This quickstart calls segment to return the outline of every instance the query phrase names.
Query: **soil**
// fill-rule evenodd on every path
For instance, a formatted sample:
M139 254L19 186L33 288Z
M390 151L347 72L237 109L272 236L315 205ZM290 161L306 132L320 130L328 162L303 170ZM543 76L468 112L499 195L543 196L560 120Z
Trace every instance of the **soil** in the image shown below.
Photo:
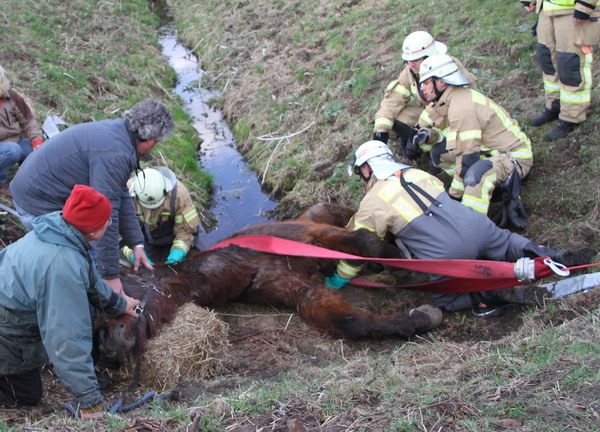
M340 361L340 351L345 360L371 353L383 355L391 354L406 341L398 339L351 341L337 340L303 323L296 313L285 311L275 311L268 307L242 304L233 304L217 310L221 319L229 323L231 354L225 365L226 373L199 381L183 381L171 390L168 400L183 407L190 415L191 427L186 430L202 430L198 425L207 408L191 408L199 398L216 397L228 390L244 387L249 381L257 383L280 379L281 374L306 364L323 366ZM488 317L475 317L468 313L445 313L443 324L428 335L417 336L412 342L429 344L430 338L439 342L464 343L485 341L496 342L517 331L523 324L524 314L532 312L527 307L513 307L502 310L500 314ZM228 431L255 431L263 427L275 431L300 431L314 430L333 431L344 430L356 420L349 413L340 415L330 422L325 422L325 414L297 399L286 405L284 413L275 410L270 414L227 419ZM46 366L42 372L45 395L40 405L30 410L4 410L1 415L6 423L14 427L46 420L58 412L70 395ZM388 313L403 311L428 301L426 294L387 289L375 293L363 288L349 287L343 293L355 306ZM593 310L600 300L599 288L554 301L554 307L535 309L536 320L557 326L574 318L584 311ZM119 373L99 368L101 373L111 375L112 388L103 392L106 400L112 404L122 396L125 405L132 403L151 390L142 386L132 391L130 379L123 379ZM129 430L148 431L181 430L170 420L147 419L133 415L128 421ZM352 396L356 407L377 405L378 394L365 390ZM378 419L374 418L365 427L377 430ZM447 412L463 407L439 407ZM382 413L382 428L390 418ZM455 430L448 423L443 430ZM552 376L543 379L552 381Z

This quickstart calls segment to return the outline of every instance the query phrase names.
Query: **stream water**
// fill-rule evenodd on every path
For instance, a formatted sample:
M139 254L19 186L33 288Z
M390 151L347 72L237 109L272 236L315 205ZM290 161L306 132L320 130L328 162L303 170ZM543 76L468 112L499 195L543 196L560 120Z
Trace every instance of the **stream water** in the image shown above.
M216 227L209 232L198 236L195 246L199 249L206 249L220 240L246 226L268 221L266 212L274 209L276 202L261 190L256 174L252 171L236 148L234 136L221 112L209 106L208 101L219 96L218 90L200 88L198 84L204 73L200 68L196 56L178 42L173 22L165 6L160 10L160 2L153 2L153 7L161 19L159 42L163 45L162 52L178 75L178 82L173 92L182 98L186 109L193 119L193 125L202 139L201 150L198 160L200 165L214 176L213 203L211 210L217 221Z

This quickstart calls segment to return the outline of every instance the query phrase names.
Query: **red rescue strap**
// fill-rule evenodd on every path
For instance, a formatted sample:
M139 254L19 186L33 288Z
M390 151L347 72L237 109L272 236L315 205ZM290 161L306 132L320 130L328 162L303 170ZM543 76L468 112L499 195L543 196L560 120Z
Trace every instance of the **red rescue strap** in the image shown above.
M362 257L290 240L264 235L249 235L229 239L212 246L209 250L235 245L263 252L291 256L319 258L370 261L401 268L423 272L453 277L453 278L424 284L393 287L398 288L447 293L461 293L492 290L526 284L516 278L514 272L514 263L483 260L453 260L431 259L398 259ZM535 258L535 277L539 279L554 274L553 270L543 263L545 257ZM353 279L352 284L363 286L386 287L390 286L360 279Z

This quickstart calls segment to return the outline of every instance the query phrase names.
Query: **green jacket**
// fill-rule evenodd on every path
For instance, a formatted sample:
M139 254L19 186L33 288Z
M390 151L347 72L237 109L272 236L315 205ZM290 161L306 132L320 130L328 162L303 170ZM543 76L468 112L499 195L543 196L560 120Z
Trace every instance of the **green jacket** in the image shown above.
M103 281L89 255L90 246L83 234L62 219L61 212L54 212L34 218L33 224L34 230L0 252L0 358L0 376L18 374L34 370L49 361L66 389L73 393L76 402L82 409L104 401L98 389L91 352L92 348L92 327L89 304L115 315L122 314L127 306L123 297L113 293L110 287Z

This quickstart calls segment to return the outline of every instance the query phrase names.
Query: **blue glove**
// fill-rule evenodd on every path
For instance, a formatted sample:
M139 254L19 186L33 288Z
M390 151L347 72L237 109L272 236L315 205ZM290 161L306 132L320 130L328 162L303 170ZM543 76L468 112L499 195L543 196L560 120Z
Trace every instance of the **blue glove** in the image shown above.
M181 262L186 255L186 252L185 252L180 249L171 249L166 261L165 260L165 264L171 264Z
M338 290L342 288L351 281L351 279L347 279L340 276L336 273L333 274L333 275L324 279L324 283L330 288Z

